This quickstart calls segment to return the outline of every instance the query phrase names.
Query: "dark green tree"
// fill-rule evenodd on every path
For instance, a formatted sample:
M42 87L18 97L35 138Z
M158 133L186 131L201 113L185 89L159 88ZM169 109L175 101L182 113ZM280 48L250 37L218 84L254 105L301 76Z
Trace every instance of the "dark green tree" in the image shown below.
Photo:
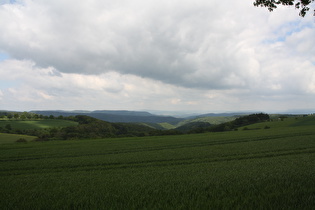
M299 15L303 18L310 9L310 5L315 1L313 0L255 0L254 5L255 6L259 7L259 6L263 7L267 7L269 11L272 11L278 7L278 5L290 6L294 6L295 8L300 10ZM314 11L314 17L315 15L315 9Z
M13 116L10 112L7 116L7 117L9 120L13 118Z
M9 124L8 123L5 127L5 128L7 131L11 131L12 129L11 125Z
M19 114L17 113L16 114L15 112L14 117L16 120L19 118Z

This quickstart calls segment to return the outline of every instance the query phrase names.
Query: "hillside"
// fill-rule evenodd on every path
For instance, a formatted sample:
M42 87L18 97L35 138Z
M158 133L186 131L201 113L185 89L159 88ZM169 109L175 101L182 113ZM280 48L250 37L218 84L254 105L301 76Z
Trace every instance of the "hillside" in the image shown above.
M187 119L181 121L175 125L175 127L179 127L184 125L186 124L200 122L208 123L212 125L215 125L231 121L236 119L237 117L236 115L230 116L219 116L221 115L215 116L202 116L198 115L200 116L190 117Z
M239 126L239 130L251 130L270 129L274 129L283 128L290 129L294 129L294 127L310 127L315 126L315 116L313 115L305 116L307 115L278 115L283 117L275 119L273 119L269 121L262 122L244 126L240 127Z
M14 134L0 133L0 146L2 145L15 143L16 142L22 139L24 141L20 141L23 143L24 142L28 142L33 141L37 138L34 136L22 135L18 134Z
M11 129L16 130L22 130L37 129L52 128L57 127L61 127L74 126L78 124L78 123L71 121L67 120L53 119L43 119L39 120L0 120L0 132L8 125L10 125Z
M270 116L268 114L258 113L260 114L255 114L245 115L237 117L236 116L227 118L230 120L226 120L226 117L224 117L225 121L221 123L215 124L211 124L207 122L197 121L192 121L177 127L174 129L185 133L192 133L213 132L218 132L229 131L237 129L242 126L247 125L268 121L270 120Z

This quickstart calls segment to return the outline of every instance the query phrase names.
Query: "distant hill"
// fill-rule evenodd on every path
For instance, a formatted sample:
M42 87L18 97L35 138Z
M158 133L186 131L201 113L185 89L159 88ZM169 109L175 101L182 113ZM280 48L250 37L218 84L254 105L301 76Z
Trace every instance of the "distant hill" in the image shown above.
M193 123L202 122L209 123L213 125L228 122L233 120L240 116L245 115L249 113L240 113L236 112L232 113L210 113L190 116L185 118L181 117L168 116L155 114L145 111L139 111L117 110L97 110L93 111L79 110L71 111L55 110L39 111L35 110L30 112L47 116L53 115L53 116L57 117L61 115L66 117L69 116L84 115L88 116L105 121L114 123L118 122L127 123L143 123L152 128L165 130L166 129L172 129L180 127L186 124L197 125Z
M176 128L174 129L183 133L186 133L191 131L195 131L195 133L197 133L203 131L202 129L207 128L211 126L211 124L207 122L190 122Z
M234 112L236 113L209 113L193 116L188 117L191 118L197 118L212 117L226 117L239 116L248 115L252 113Z
M99 113L106 114L119 115L136 116L157 116L152 114L151 113L143 111L136 111L120 110L96 110L91 112L92 113Z

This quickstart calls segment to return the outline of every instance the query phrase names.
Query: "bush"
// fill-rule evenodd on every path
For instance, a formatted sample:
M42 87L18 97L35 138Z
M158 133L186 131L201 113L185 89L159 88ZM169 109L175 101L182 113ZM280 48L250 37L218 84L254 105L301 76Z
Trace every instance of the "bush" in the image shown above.
M15 141L18 143L27 143L27 140L23 138L19 138L19 139Z

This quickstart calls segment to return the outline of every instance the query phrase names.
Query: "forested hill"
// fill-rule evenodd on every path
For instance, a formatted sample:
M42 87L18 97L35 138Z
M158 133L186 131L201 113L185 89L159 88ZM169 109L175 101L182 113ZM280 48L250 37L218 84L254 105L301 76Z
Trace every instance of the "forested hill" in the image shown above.
M88 116L105 121L110 122L128 122L126 123L132 122L155 123L163 123L165 122L175 124L185 119L181 118L178 118L169 116L155 115L152 114L148 112L134 111L123 111L125 110L119 111L101 110L99 111L75 111L71 112L65 111L30 111L33 113L40 114L45 116L49 116L52 115L56 117L61 116L69 116L84 115Z
M261 113L255 113L257 114L252 114L238 117L234 120L227 122L215 125L210 125L209 123L203 122L196 122L188 123L182 126L176 128L176 130L180 131L181 132L192 133L213 132L221 132L226 131L237 130L237 128L244 126L261 122L269 121L271 117L267 114Z

